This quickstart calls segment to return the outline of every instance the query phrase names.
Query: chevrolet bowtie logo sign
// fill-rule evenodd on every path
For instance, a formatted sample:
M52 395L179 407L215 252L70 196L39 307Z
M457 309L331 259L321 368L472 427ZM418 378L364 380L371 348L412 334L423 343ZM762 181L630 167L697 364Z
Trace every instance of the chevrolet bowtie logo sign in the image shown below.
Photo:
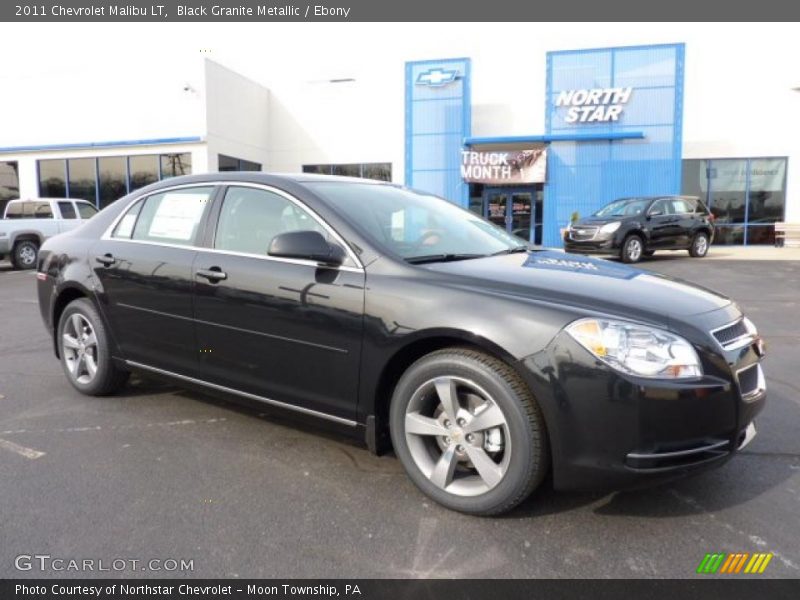
M456 70L437 68L432 68L427 71L420 73L416 80L416 85L425 85L435 87L439 87L447 84L455 80L458 74Z

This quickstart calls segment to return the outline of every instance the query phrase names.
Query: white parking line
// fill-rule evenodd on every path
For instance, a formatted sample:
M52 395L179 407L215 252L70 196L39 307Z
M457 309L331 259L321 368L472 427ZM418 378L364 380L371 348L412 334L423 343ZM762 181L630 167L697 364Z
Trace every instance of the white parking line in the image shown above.
M36 459L45 455L46 453L19 445L3 439L0 439L0 447L20 455L29 459Z

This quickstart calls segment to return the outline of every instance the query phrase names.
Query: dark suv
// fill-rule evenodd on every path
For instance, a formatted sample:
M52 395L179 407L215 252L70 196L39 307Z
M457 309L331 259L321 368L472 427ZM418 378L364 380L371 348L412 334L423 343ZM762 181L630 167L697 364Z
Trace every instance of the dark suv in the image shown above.
M658 196L649 197L624 198L613 201L592 215L572 223L564 233L565 250L572 253L617 255L626 263L637 263L643 256L651 256L657 250L688 250L691 257L705 257L714 236L713 215L699 198L686 196Z

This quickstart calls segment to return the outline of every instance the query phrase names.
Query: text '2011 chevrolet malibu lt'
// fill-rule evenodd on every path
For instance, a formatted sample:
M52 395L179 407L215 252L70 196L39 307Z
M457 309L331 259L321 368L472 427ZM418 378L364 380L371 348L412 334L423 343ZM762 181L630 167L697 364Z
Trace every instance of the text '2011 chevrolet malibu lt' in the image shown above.
M730 299L703 288L606 261L532 248L483 219L444 200L391 184L313 175L276 176L254 173L226 173L174 178L143 188L104 209L80 228L48 240L41 249L37 273L40 309L69 382L84 394L107 395L121 387L131 371L154 374L253 403L263 403L332 422L363 437L374 452L392 447L414 485L445 507L473 514L494 516L524 501L550 470L556 489L618 489L672 478L722 464L752 439L766 395L761 364L765 347L754 326Z

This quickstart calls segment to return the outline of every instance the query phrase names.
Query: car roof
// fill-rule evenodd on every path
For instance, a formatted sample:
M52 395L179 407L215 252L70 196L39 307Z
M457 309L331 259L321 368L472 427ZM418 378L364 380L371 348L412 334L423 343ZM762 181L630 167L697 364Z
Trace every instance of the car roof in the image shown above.
M694 200L698 200L700 197L687 195L669 194L664 195L646 196L622 197L614 200L611 202L627 202L647 200L668 199L668 198L675 199Z
M361 178L307 173L271 173L252 171L227 171L174 177L162 180L151 186L155 188L165 186L182 185L198 183L236 181L253 183L276 184L281 182L304 183L316 182L355 183L377 185L396 185L389 182Z

